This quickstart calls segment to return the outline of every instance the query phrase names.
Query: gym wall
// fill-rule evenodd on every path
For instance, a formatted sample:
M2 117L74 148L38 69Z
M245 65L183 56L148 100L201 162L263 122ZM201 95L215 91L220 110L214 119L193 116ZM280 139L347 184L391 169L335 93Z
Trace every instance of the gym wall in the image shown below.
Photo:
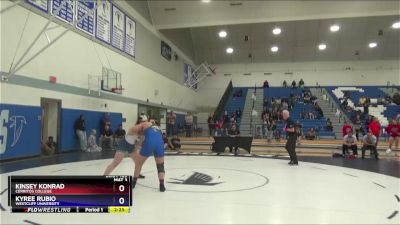
M62 100L62 110L68 109L84 112L88 111L102 114L103 112L120 113L122 118L126 118L124 125L126 127L136 122L138 104L145 104L177 110L186 111L195 110L195 92L181 85L183 77L184 63L192 64L185 55L176 60L167 61L160 55L161 41L165 39L136 20L137 29L136 34L136 59L130 58L113 49L104 46L97 41L94 42L74 31L70 31L6 81L1 81L1 104L9 104L26 107L33 107L40 110L40 101L42 97ZM29 10L23 6L15 6L0 15L1 31L1 51L0 70L2 75L8 72L16 52L15 62L21 57L23 53L48 21L43 15L32 9L23 36L22 33ZM95 92L88 96L88 74L101 76L102 72L102 65L122 73L123 94L101 93L100 98ZM66 30L66 27L62 26L46 31L48 38L43 34L27 55L26 60L48 43L48 39L53 40L59 34ZM40 144L38 139L29 149L22 148L17 151L25 151L18 157L31 155L32 152L38 153ZM7 1L0 1L0 10L8 7L13 2ZM133 20L138 13L128 6L124 5L123 9L128 12L132 11ZM66 132L70 135L67 139L72 139L74 134L61 128L61 137ZM57 83L53 84L49 82L49 76L57 76ZM63 23L55 18L50 27ZM17 46L22 35L21 44L17 52ZM64 145L62 151L72 147ZM35 123L41 124L39 117ZM3 126L9 127L10 123ZM42 131L38 129L34 133ZM172 46L174 50L180 51Z

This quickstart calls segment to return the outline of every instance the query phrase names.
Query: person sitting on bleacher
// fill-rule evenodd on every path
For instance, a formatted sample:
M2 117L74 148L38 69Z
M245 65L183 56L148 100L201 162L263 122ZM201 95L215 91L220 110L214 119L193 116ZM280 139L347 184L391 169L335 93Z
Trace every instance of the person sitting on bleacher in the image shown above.
M102 134L102 149L106 150L110 150L112 149L113 133L109 125L106 125Z
M349 130L347 134L345 135L343 139L343 143L342 148L343 156L345 156L349 154L349 150L350 148L353 152L353 155L357 155L357 140L352 130Z
M181 146L181 142L179 138L177 137L179 136L174 135L172 139L171 137L170 144L172 145L172 149L175 150L180 150Z
M280 129L277 129L276 121L274 120L273 120L271 125L271 129L274 137L277 142L280 142L281 134L279 130Z
M326 130L329 131L333 131L333 125L329 117L327 120Z
M101 147L97 145L96 138L96 130L94 129L92 129L91 134L88 139L88 145L87 152L98 152L102 151L102 148Z
M49 136L47 141L45 142L42 141L42 149L43 153L47 155L51 155L55 153L56 152L56 148L57 144L54 140L53 136Z
M302 125L298 119L295 124L295 132L297 136L297 145L301 145L301 140L303 136L303 129Z
M366 150L370 150L372 155L372 152L375 156L376 161L377 160L379 159L378 156L377 149L375 145L376 143L376 136L373 135L372 132L369 131L363 138L362 156L362 159L364 159L365 153Z
M316 132L315 128L310 128L310 129L307 133L305 137L307 140L315 140L316 138Z

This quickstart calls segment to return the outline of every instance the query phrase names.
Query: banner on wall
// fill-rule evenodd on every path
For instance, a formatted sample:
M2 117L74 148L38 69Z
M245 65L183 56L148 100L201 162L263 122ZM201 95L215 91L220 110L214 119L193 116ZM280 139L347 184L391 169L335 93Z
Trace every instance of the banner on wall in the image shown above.
M48 13L49 6L49 2L46 0L27 0L28 3L41 10L47 13Z
M32 156L41 154L41 121L42 109L39 107L4 104L0 104L0 160L22 157Z
M52 12L51 10L52 15L61 20L70 24L71 24L74 22L75 2L72 0L52 0ZM59 10L57 14L57 11L59 9L61 10ZM61 5L61 9L60 7Z
M96 12L96 26L95 35L98 39L110 44L111 34L111 3L107 0L102 0L97 2L98 6Z
M93 10L96 6L96 2L91 0L92 1L82 0L78 0L76 3L76 9L77 21L81 20L76 26L79 30L83 31L93 36L94 35L94 31L95 13ZM84 19L80 19L85 16L86 14L87 15Z
M136 30L136 25L135 21L134 21L127 16L125 18L126 22L125 29L126 33L125 38L125 52L130 55L134 57L135 57L135 48Z
M112 30L111 34L112 34L111 38L111 42L112 46L122 51L124 51L125 27L125 14L119 9L114 5L112 5Z
M161 41L161 55L166 59L169 61L171 61L171 57L172 51L171 47L165 42L163 41Z

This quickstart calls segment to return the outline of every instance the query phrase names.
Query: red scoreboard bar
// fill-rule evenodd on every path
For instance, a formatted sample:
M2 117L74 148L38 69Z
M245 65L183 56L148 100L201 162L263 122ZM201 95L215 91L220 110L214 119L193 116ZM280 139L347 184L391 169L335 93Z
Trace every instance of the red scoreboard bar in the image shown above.
M8 205L12 208L11 212L36 213L129 213L132 202L131 184L132 180L132 176L9 176L8 182L9 192Z

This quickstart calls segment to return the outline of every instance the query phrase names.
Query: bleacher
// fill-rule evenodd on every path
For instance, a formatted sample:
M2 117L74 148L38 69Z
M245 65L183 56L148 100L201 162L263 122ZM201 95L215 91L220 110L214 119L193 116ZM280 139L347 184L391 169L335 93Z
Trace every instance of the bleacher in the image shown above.
M338 105L341 105L340 99L344 97L344 91L348 91L350 95L350 100L348 105L356 110L364 111L363 107L359 107L355 106L358 104L360 98L363 96L369 97L371 100L371 105L369 108L369 114L378 118L382 126L385 127L388 125L388 120L393 118L400 113L400 106L396 105L391 105L385 106L381 105L377 105L377 99L385 96L387 94L378 87L376 86L361 86L353 87L326 87L327 92L331 95ZM348 112L343 110L350 119L354 118L354 112Z
M305 133L312 128L316 129L319 137L328 138L335 138L335 133L332 131L327 131L326 128L327 122L326 118L321 115L315 110L313 105L312 104L308 104L301 102L297 102L294 106L291 112L291 117L294 122L298 121L302 124L303 128L303 132ZM301 116L302 112L306 113L310 111L314 113L315 116L316 114L316 119L310 120L312 119L302 119Z
M312 104L308 104L301 102L296 102L291 112L291 117L294 122L298 121L302 124L304 133L305 133L311 128L316 128L319 137L328 138L335 138L334 132L330 131L326 131L326 118L321 117L314 109L314 107ZM299 88L294 89L289 87L286 88L282 87L270 87L265 89L264 90L264 96L268 96L267 97L270 103L272 98L284 98L288 99L292 96L301 95L303 91ZM301 119L301 112L310 112L310 111L314 113L319 119ZM281 122L278 125L278 129L282 129L285 123Z
M249 88L235 87L237 88L233 88L232 91L231 95L230 95L227 103L225 109L225 111L227 111L229 115L236 111L239 107L243 113L245 104L246 98L248 91ZM244 91L242 97L233 97L234 93L235 93L240 90ZM239 118L237 118L237 124L240 126L241 119Z
M291 94L294 95L301 94L302 92L300 88L293 89L288 87L289 88L279 87L271 87L264 89L264 96L267 96L269 103L273 97L276 98L290 98Z

